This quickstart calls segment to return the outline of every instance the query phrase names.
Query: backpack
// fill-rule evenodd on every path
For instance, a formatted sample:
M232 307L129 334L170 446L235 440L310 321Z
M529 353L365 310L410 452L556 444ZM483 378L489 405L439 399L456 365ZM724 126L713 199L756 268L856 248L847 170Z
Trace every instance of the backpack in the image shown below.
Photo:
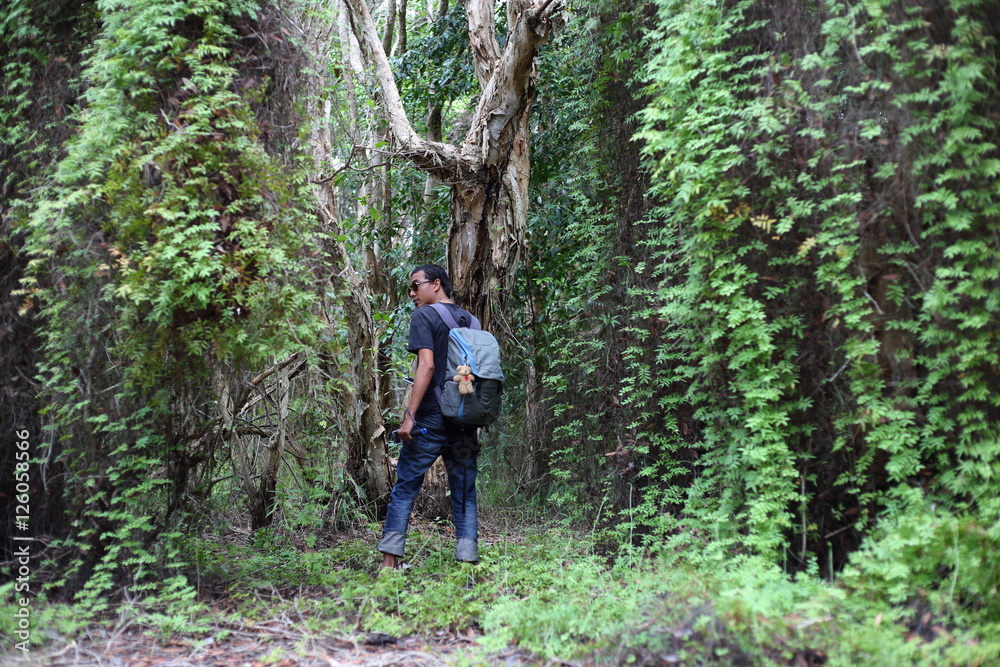
M480 322L473 315L471 327L460 327L445 304L437 303L431 305L449 328L448 365L442 385L435 390L443 415L455 423L478 427L487 427L495 421L499 414L501 406L502 383L505 379L501 369L499 344L493 335L481 329ZM459 391L459 383L451 378L461 364L472 368L474 393L462 395Z

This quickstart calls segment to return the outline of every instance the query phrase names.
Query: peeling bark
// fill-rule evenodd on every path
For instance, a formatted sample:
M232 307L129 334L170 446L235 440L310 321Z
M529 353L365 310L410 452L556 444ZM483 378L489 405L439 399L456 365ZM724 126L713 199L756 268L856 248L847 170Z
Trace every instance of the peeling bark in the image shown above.
M468 0L466 4L466 12L470 38L470 45L473 55L475 71L481 87L485 91L493 75L493 67L501 55L497 38L493 2L481 0Z

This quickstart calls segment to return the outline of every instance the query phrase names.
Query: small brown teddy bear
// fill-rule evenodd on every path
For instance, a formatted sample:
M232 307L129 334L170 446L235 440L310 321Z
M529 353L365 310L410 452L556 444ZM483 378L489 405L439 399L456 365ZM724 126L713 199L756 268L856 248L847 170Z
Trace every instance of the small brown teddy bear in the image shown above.
M475 380L471 367L464 365L459 365L456 369L458 374L454 376L453 380L459 383L459 394L470 394L474 393L473 381Z

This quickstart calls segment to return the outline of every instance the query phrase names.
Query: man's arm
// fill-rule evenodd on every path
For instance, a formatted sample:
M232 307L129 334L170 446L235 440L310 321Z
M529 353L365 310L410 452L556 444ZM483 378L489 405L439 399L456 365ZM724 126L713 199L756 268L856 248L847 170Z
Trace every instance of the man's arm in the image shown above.
M433 349L422 348L417 351L417 364L411 396L399 430L399 435L404 442L412 439L411 433L414 426L413 418L425 394L432 384L435 366Z

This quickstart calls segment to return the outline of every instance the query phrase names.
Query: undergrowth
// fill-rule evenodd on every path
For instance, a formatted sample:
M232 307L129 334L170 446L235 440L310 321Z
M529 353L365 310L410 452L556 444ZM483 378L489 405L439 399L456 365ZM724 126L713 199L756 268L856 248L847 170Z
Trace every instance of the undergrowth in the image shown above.
M289 539L264 530L246 545L195 542L199 595L186 605L128 604L106 617L109 624L126 617L166 642L180 635L209 636L237 629L247 632L273 618L293 619L303 638L340 637L352 642L381 633L392 636L456 634L477 638L466 653L451 656L462 664L491 664L512 648L536 664L571 660L589 664L803 664L984 665L1000 658L996 629L979 623L940 605L916 587L903 597L854 573L832 585L811 572L791 576L759 557L709 560L699 551L611 556L596 551L594 538L562 528L538 528L482 546L478 565L455 563L451 536L434 526L412 532L412 550L403 569L379 573L370 540L354 539L312 550L295 547ZM72 607L49 603L39 617L63 636L75 636L84 626ZM11 616L4 608L0 618L5 633Z

